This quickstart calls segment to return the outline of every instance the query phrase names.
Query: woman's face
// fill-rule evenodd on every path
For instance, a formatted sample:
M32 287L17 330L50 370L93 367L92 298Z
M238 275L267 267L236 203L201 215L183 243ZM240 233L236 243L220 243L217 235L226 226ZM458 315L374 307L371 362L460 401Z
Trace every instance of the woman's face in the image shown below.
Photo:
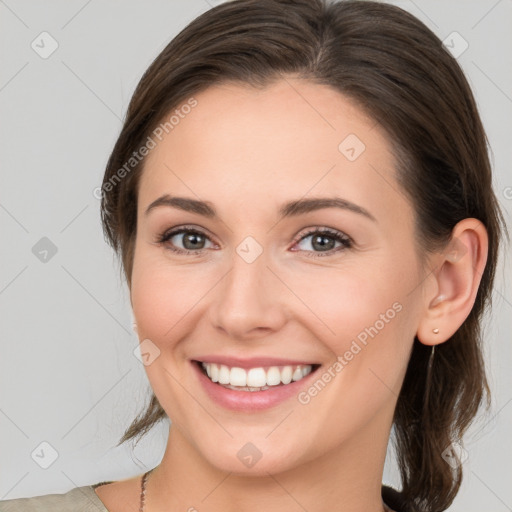
M386 437L421 313L422 276L413 236L414 212L396 180L390 145L379 125L364 115L351 101L329 87L291 78L259 90L243 85L214 86L195 96L196 106L182 110L178 120L147 157L138 195L138 219L131 288L132 305L151 386L180 436L202 459L225 471L259 474L289 469L328 453L332 454ZM311 202L320 198L336 201L331 204ZM202 373L205 362L211 378Z

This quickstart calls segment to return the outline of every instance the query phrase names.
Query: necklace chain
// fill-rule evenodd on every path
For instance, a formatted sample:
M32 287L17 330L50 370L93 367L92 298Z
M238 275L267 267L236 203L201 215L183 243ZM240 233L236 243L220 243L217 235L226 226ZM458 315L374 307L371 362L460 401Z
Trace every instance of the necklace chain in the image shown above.
M145 501L146 491L146 482L149 475L154 468L144 473L144 474L141 481L141 486L140 503L139 512L144 512Z
M154 468L144 473L144 474L141 480L141 486L140 503L139 512L144 512L145 503L146 491L146 483L149 475L153 470ZM390 508L384 503L383 503L386 512L392 512Z

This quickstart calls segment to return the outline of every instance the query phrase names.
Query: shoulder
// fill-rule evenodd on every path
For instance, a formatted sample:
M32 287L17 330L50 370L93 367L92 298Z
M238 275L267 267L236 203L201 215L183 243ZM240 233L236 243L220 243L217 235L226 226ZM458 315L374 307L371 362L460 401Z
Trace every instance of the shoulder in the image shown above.
M31 497L0 501L0 512L109 512L105 507L97 495L94 490L94 486L90 485L88 486L76 487L65 493L59 494L50 494ZM96 486L101 484L94 484Z

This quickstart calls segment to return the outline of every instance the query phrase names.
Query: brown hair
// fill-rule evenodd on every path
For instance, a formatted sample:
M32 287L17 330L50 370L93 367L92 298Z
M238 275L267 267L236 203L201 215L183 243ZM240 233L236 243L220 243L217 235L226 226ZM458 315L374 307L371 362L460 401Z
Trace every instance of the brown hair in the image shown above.
M490 300L497 260L503 217L492 189L491 169L487 151L487 140L470 87L460 67L435 34L411 14L395 6L372 1L286 0L236 0L216 6L195 19L167 45L146 71L133 94L122 129L106 167L101 204L104 233L114 249L121 254L124 273L130 286L137 218L137 190L144 159L126 171L126 164L173 108L213 84L231 81L263 87L283 76L292 75L335 88L381 124L391 141L397 164L397 178L416 211L416 239L419 255L447 246L455 223L472 216L485 224L489 239L488 259L474 305L467 319L450 339L436 347L433 367L428 371L430 349L416 339L394 415L394 439L401 475L403 500L411 509L430 512L446 510L457 494L463 474L460 465L454 469L443 459L443 453L451 443L460 441L486 395L489 404L489 392L481 350L480 320ZM166 414L153 393L148 407L133 421L118 444L142 436ZM122 179L112 182L122 167Z

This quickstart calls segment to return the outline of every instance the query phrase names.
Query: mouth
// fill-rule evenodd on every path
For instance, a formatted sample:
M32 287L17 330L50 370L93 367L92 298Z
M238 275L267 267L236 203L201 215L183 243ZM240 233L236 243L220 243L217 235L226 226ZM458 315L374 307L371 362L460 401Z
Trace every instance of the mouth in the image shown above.
M319 368L321 364L296 364L265 366L246 368L235 366L230 366L223 364L213 362L193 361L200 371L210 382L226 389L241 392L263 392L288 386L305 378Z

